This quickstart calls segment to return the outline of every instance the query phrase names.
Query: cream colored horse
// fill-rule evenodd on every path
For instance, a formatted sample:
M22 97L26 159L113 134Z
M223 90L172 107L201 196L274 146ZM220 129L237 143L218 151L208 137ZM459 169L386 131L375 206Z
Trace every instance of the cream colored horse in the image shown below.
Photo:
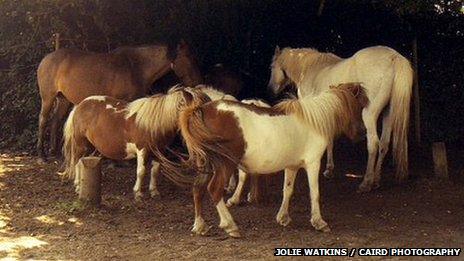
M351 57L344 59L330 53L321 53L314 49L305 48L299 49L285 48L281 50L277 47L273 58L269 86L275 93L279 93L285 85L291 83L297 88L299 97L319 94L330 86L346 82L361 82L366 91L370 104L363 111L362 117L367 132L368 162L365 177L358 190L364 192L379 186L382 163L389 148L390 140L393 131L393 155L397 167L396 176L399 181L406 179L408 174L408 143L407 139L409 119L410 101L413 79L413 70L408 60L393 49L383 46L376 46L363 49L357 52ZM324 176L331 176L334 167L332 154L333 144L329 144L327 150L327 164ZM377 121L380 114L385 108L390 105L383 117L382 132L380 143L377 131Z

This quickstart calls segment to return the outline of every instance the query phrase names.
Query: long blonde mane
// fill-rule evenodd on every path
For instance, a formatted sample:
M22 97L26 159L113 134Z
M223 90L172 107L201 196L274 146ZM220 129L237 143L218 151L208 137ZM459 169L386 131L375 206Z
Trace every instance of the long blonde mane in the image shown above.
M291 80L298 84L302 81L306 74L306 72L317 70L323 67L327 66L332 65L339 62L344 59L339 57L332 53L323 53L311 48L299 48L295 49L289 48L284 48L279 55L275 58L274 63L278 63L285 71Z
M128 104L128 111L125 117L127 119L135 115L135 123L137 127L151 133L152 137L158 137L162 136L168 132L176 130L179 110L179 105L184 99L182 92L172 88L166 95L162 94L158 94L153 96L139 99Z
M317 96L307 96L301 99L293 99L285 100L275 105L272 109L288 114L294 114L306 124L310 128L330 140L345 131L352 120L356 120L360 117L362 106L352 92L343 86L337 86L323 92ZM365 95L361 86L361 93L357 95Z

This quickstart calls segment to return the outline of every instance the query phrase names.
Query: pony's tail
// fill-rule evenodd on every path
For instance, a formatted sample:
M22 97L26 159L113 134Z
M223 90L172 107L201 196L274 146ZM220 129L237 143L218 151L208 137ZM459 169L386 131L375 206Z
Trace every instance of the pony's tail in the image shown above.
M408 178L408 132L410 112L410 104L413 81L413 69L410 63L406 58L400 56L395 58L394 64L395 70L395 74L390 105L390 109L392 114L392 120L393 140L392 144L393 156L396 166L396 171L395 175L398 181L401 182Z
M156 157L159 159L163 173L163 175L176 184L183 187L190 185L194 185L201 179L203 184L207 180L202 178L211 168L204 168L207 158L207 154L202 145L202 141L204 137L196 135L200 132L209 133L205 128L202 118L201 106L211 99L200 96L197 100L196 97L191 104L180 112L178 122L180 130L189 154L188 157L177 152L172 152L180 161L180 163L173 162L157 149L152 149ZM197 172L196 176L191 172ZM195 131L191 132L193 128Z
M62 153L64 157L64 165L65 169L62 174L64 178L73 179L75 174L74 157L75 142L74 137L74 127L73 120L76 108L75 106L70 113L64 125L63 132L63 136L64 144L62 149Z

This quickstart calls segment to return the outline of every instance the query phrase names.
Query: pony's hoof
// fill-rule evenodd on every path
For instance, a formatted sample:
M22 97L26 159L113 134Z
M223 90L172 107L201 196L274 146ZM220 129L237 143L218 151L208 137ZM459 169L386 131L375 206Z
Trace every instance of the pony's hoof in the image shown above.
M141 202L143 198L143 193L139 191L134 193L134 198L136 202Z
M288 213L282 214L279 213L276 218L277 222L281 225L284 226L284 227L289 225L292 220Z
M151 198L156 198L160 197L160 195L159 191L155 190L151 191L150 190L150 194Z
M324 227L319 230L320 231L324 233L327 233L331 231L330 227L328 225Z
M237 204L239 203L238 200L235 200L235 198L229 198L227 201L226 205L227 207L231 207L235 205L239 205Z
M371 191L373 187L373 186L372 182L362 182L359 186L357 192L358 193L366 193Z
M37 163L39 164L43 164L47 163L47 159L44 157L40 157L37 159Z
M317 231L326 232L330 232L330 228L327 223L323 220L321 219L319 219L315 221L313 219L311 222L313 226Z
M195 234L197 235L206 236L211 227L212 226L208 226L204 224L203 224L199 226L194 226L191 231Z
M323 176L326 178L330 179L334 177L334 174L332 170L327 169L323 172Z
M228 232L228 235L233 238L240 238L242 237L238 230L236 230Z

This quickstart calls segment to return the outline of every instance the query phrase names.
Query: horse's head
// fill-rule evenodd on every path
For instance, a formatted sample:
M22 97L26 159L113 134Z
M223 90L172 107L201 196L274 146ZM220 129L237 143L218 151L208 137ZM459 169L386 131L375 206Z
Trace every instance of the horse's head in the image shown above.
M278 46L277 46L272 60L271 67L271 74L268 86L274 94L277 94L281 92L287 85L291 84L291 80L290 79L286 73L284 68L283 67L281 56L282 52Z
M192 53L188 44L182 39L177 46L176 54L175 58L171 61L171 68L179 78L184 85L193 87L197 85L202 83L203 81L199 67L197 61L195 57Z
M365 133L365 127L363 123L362 116L362 110L368 105L369 101L366 95L365 90L360 83L343 83L336 86L331 86L330 88L340 89L346 94L347 108L345 111L347 117L348 123L347 127L344 132L347 137L352 140L355 141L359 140Z

